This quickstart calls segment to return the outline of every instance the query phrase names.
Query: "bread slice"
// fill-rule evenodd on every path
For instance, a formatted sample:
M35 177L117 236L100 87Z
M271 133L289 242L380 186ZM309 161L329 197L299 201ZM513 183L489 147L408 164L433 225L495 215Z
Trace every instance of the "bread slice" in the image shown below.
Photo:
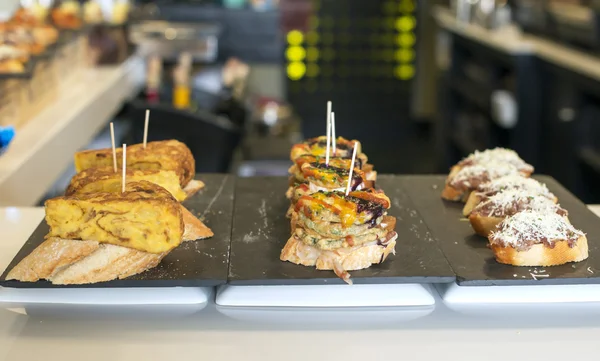
M280 260L306 266L314 266L319 270L334 270L337 276L341 278L351 285L350 276L347 271L358 270L367 268L374 264L383 263L390 253L395 254L395 248L397 236L394 231L394 236L390 238L386 246L379 245L375 242L365 245L349 248L341 248L331 251L324 251L304 243L292 236L281 251Z
M188 199L205 187L205 186L204 182L200 181L201 180L192 179L183 189L186 195L186 199Z
M157 254L144 252L124 247L104 244L94 241L87 241L71 240L52 237L46 240L31 253L18 263L7 275L6 280L17 280L23 282L35 282L42 279L48 280L55 284L87 284L108 281L119 278L125 278L156 266L168 252Z
M465 202L468 198L471 192L467 192L454 188L448 184L446 184L442 192L442 193L441 197L446 200L456 202Z
M483 216L479 214L472 213L469 217L470 223L476 234L486 237L492 232L496 230L497 225L504 220L504 217L493 217Z
M462 213L464 217L469 217L469 216L475 207L481 202L482 198L483 198L481 193L474 191L475 192L471 192L467 198L465 205L463 209Z
M148 142L144 148L143 144L135 144L127 147L127 164L128 168L136 169L171 170L177 173L181 186L185 186L192 180L195 175L195 160L190 150L185 144L175 140L160 141ZM113 167L112 152L111 148L99 149L77 152L74 157L76 172L80 172L86 169L97 167ZM116 148L118 167L121 168L122 154L122 148Z
M49 279L57 273L75 263L83 259L99 249L100 244L95 241L84 241L64 239L53 237L47 239L37 247L27 256L20 261L8 274L6 280L17 280L25 282L35 282L41 279Z
M144 252L124 247L107 244L101 244L98 250L88 256L53 275L48 279L54 284L66 285L71 284L89 284L108 281L116 279L123 279L150 269L156 267L168 252L157 254Z
M554 247L550 248L544 244L535 244L528 249L521 251L509 246L503 246L496 244L491 244L490 246L495 256L497 262L517 266L552 266L561 265L570 262L579 262L588 258L588 245L586 236L581 236L571 248L566 240L560 240L554 241Z
M209 228L199 219L183 206L181 206L182 210L182 216L184 223L184 233L181 241L192 241L200 239L205 239L214 236L214 234L210 228Z

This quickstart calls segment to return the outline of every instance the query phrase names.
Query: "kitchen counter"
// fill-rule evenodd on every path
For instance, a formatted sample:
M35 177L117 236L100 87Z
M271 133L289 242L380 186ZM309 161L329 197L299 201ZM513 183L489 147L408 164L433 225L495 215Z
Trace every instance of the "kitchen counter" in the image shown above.
M600 335L600 313L582 316L516 317L506 314L498 314L497 318L461 315L447 308L439 301L434 312L423 318L403 323L328 325L317 324L300 326L236 321L223 316L211 305L199 313L187 318L133 320L108 318L82 319L40 319L0 309L0 360L43 361L96 360L162 360L175 357L179 360L304 360L310 355L333 360L395 359L410 360L471 360L506 361L506 352L498 352L499 347L524 360L563 360L576 356L595 357L600 349L597 339ZM43 217L43 208L10 208L0 208L0 268L4 269L10 260ZM594 212L600 216L600 206L590 206Z
M120 65L86 69L79 74L66 86L61 87L54 102L18 130L14 139L4 154L0 156L0 206L31 206L36 204L70 164L74 153L89 143L100 129L111 119L126 101L140 90L144 80L144 63L141 58L134 56Z
M549 62L600 81L600 58L555 42L532 35L504 29L498 30L490 30L475 24L466 24L458 21L448 7L436 6L432 13L438 24L442 28L497 50L513 55L534 54Z

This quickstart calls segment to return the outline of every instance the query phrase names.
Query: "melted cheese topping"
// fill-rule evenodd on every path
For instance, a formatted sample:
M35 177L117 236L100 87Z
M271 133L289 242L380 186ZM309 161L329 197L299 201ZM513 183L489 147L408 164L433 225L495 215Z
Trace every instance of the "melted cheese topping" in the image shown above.
M498 232L494 232L489 236L490 243L503 243L509 246L520 246L523 242L532 241L536 243L541 243L546 242L550 244L556 241L563 240L575 240L584 235L584 233L574 228L564 217L552 212L544 213L529 210L517 213L513 216L506 219L498 225Z
M468 187L471 187L479 183L473 180L482 180L487 181L499 178L507 175L518 174L518 169L513 165L509 163L495 162L490 162L484 165L480 164L471 165L463 168L449 181L453 184L457 184L461 183Z
M482 151L476 151L463 160L461 163L482 164L486 164L492 162L498 162L509 163L513 165L521 170L533 171L533 167L522 160L516 152L512 150L504 148L495 148Z
M363 224L369 220L371 216L368 212L363 212L359 214L357 210L357 204L346 199L343 194L338 192L334 193L327 193L319 192L311 195L312 200L308 206L310 211L317 213L325 208L340 216L340 221L343 227L348 227L358 222L358 224Z
M559 211L561 208L550 199L522 189L511 189L496 194L484 201L480 203L474 208L473 212L477 212L480 210L486 209L486 213L490 216L502 217L515 212L515 209L522 209L524 208L543 213L550 213Z
M497 192L512 189L520 189L525 190L531 193L544 196L548 198L554 198L554 196L548 189L545 184L539 182L531 178L524 177L519 174L514 174L502 177L501 177L484 184L479 187L479 191L486 193L487 192Z

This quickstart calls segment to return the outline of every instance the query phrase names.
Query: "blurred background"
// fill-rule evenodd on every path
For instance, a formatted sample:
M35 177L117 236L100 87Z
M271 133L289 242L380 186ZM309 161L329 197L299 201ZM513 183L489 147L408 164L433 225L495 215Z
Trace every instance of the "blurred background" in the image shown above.
M499 146L513 148L541 174L552 175L587 203L600 203L600 190L597 186L600 169L600 1L588 0L171 0L142 1L110 0L72 1L30 0L1 3L0 14L0 131L4 154L0 156L0 205L34 205L63 191L73 174L72 153L78 149L110 147L108 123L115 122L117 144L141 142L145 109L151 110L149 140L177 138L192 148L199 172L231 172L241 176L285 175L289 166L289 149L297 141L325 133L326 101L333 101L338 135L362 141L364 151L380 173L444 173L454 163L475 150ZM22 68L8 72L2 63L19 58Z

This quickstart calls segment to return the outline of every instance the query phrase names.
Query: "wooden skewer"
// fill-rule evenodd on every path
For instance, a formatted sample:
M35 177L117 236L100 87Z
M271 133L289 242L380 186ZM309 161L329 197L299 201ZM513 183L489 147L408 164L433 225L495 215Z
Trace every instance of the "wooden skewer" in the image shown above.
M346 192L345 195L348 196L351 188L352 178L353 170L355 162L356 155L357 149L357 142L355 142L354 145L353 153L350 166L349 175Z
M122 193L126 192L125 191L126 181L126 144L123 144L123 150L122 169Z
M117 173L117 159L115 142L114 126L112 121L110 124L111 141L112 145L113 165L114 172Z
M331 114L331 134L332 138L331 141L333 150L332 153L334 157L336 153L336 146L337 144L335 126L335 115L333 111Z
M144 150L146 148L148 131L149 120L149 116L150 112L149 109L147 109L145 115L144 133L143 140L143 146Z
M327 132L326 157L326 166L328 166L330 154L331 130L331 108L332 104L330 100L327 103Z

